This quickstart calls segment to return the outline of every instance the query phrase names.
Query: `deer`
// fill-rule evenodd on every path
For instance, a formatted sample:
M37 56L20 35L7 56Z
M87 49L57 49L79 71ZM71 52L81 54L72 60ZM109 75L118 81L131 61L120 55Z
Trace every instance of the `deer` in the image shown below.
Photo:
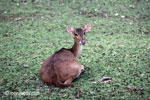
M72 81L80 76L81 74L84 70L84 66L80 64L77 60L77 59L82 51L82 46L86 44L85 35L87 31L88 33L91 29L91 24L87 24L83 27L85 28L76 28L69 26L67 28L67 32L70 34L74 35L74 43L72 47L73 48L66 49L68 48L63 48L58 51L57 51L46 59L46 60L43 61L42 66L40 71L40 75L43 82L50 86L53 85L57 87L67 87L72 86L74 85Z

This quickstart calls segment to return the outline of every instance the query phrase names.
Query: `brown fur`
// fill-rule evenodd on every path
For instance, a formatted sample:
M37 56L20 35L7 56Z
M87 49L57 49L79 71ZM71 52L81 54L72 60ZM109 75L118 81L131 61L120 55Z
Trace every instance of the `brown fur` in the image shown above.
M69 33L77 34L79 35L75 35L75 41L73 47L71 49L67 49L63 48L55 53L49 57L42 63L42 67L40 71L40 75L43 81L44 82L49 85L54 85L60 87L66 87L71 86L74 84L71 82L81 74L81 70L84 70L84 66L80 64L77 60L77 58L80 54L82 48L80 47L82 46L81 41L84 40L85 40L85 34L81 34L86 31L84 31L81 33L80 34L75 31L72 27L69 27L68 30ZM81 29L84 30L86 29Z

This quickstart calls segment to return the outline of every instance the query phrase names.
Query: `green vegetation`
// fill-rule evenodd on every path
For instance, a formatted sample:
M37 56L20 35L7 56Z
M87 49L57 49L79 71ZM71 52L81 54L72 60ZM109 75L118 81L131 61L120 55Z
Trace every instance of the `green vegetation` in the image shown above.
M25 3L18 0L1 0L0 3L0 100L23 100L21 99L30 100L42 100L46 99L55 100L78 100L76 99L85 100L146 100L150 99L150 0L35 0L33 3L29 0ZM39 73L41 66L41 62L53 53L63 47L70 48L73 44L73 37L67 33L66 28L69 25L76 27L83 27L86 23L91 23L92 27L91 31L86 36L87 44L83 47L83 51L78 59L86 68L82 76L74 81L75 86L62 89L52 86L48 86L42 83ZM106 83L101 83L100 79L104 77L111 77L113 81ZM30 93L30 94L26 95L21 92Z

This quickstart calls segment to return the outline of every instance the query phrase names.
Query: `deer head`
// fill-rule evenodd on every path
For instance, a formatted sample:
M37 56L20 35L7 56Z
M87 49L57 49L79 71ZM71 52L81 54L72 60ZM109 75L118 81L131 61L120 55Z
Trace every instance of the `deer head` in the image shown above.
M84 28L80 28L74 29L73 27L69 26L67 28L67 32L74 35L74 39L76 43L83 45L85 45L86 42L85 37L86 32L89 32L91 28L91 24L86 24Z

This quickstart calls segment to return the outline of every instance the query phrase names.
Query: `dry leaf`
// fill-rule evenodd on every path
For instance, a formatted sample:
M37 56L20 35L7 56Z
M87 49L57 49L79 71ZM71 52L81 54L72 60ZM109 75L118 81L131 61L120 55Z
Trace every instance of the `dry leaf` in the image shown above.
M100 79L100 82L103 83L111 82L112 80L112 78L110 77L104 77Z

